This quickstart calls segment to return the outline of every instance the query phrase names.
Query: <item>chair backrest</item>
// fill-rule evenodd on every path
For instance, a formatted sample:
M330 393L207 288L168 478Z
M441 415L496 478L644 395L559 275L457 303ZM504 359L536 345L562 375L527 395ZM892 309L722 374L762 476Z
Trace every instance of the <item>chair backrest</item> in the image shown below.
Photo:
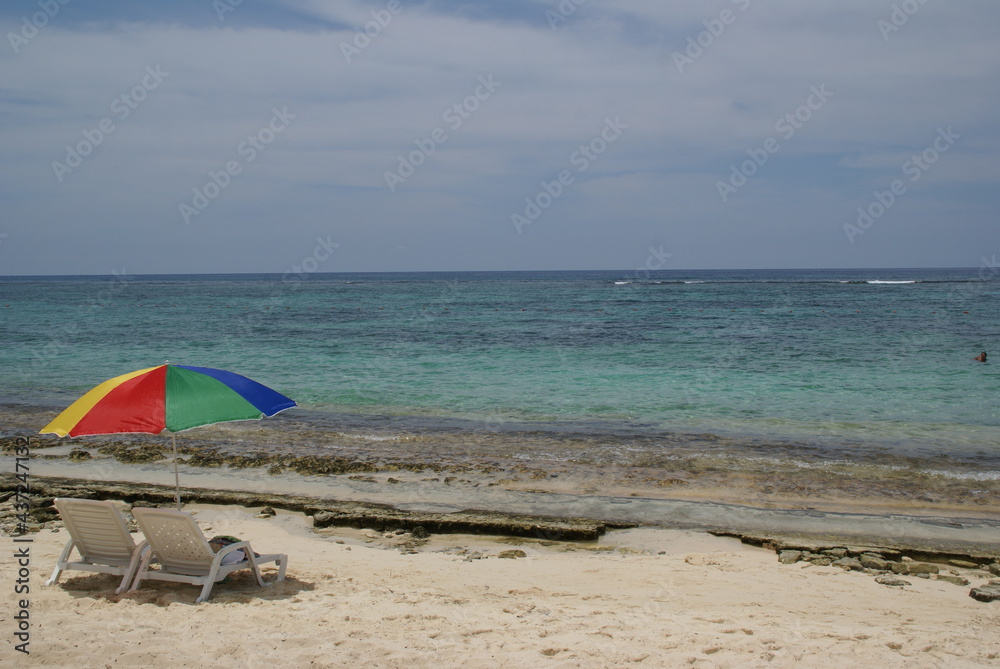
M136 507L131 511L162 568L173 572L194 575L205 575L209 573L214 556L212 549L192 516L185 512L174 510Z
M54 503L79 552L85 561L106 564L117 564L128 565L135 549L135 544L121 515L112 502L105 501L63 498L55 498Z

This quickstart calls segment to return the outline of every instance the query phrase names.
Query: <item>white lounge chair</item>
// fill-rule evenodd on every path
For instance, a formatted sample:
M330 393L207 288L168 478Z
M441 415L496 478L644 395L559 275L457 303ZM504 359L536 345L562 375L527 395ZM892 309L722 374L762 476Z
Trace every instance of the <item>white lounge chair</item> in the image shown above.
M213 585L236 570L251 569L260 586L266 586L260 574L259 565L275 561L279 569L276 582L284 579L288 555L281 554L255 555L249 542L243 541L226 546L214 552L192 516L186 512L154 508L134 508L132 512L151 549L141 558L131 590L138 589L142 581L148 579L187 583L204 586L195 603L200 603L208 599ZM225 558L236 551L243 551L242 559L231 564L223 564L239 556ZM149 569L151 558L158 560L158 569Z
M132 581L141 556L147 549L147 542L135 543L121 515L112 502L105 501L64 498L56 498L54 502L70 536L46 585L51 585L57 582L63 570L80 570L119 575L123 577L116 593L124 592ZM70 560L74 548L79 552L80 560Z

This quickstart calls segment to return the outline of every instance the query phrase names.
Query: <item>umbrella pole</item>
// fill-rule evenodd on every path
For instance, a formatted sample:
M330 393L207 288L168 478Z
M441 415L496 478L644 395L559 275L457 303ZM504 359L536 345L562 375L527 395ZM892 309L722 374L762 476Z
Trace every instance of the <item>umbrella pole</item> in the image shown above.
M177 460L177 453L175 439L175 435L171 432L171 437L173 456L176 491L176 498L177 510L181 511L180 493L179 478Z

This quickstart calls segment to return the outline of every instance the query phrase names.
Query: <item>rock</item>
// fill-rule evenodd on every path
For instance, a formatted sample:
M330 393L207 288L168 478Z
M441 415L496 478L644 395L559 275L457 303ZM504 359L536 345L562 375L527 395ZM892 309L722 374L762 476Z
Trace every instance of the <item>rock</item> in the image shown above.
M985 602L1000 601L1000 581L991 580L987 585L971 589L969 595L978 601Z
M898 587L911 585L911 583L905 580L889 575L882 575L875 578L876 582L883 585Z
M876 556L869 554L863 554L859 559L860 564L865 568L883 571L888 569L889 565L888 561Z
M828 566L834 563L832 559L828 557L819 557L808 560L811 564L819 566Z
M948 561L949 565L965 569L976 569L979 565L976 563L965 560L957 559L953 559Z
M73 449L69 454L68 459L71 461L84 461L92 459L91 455L88 451L81 449Z
M135 448L131 448L128 444L117 444L98 447L98 452L102 454L110 455L120 462L128 464L148 463L166 458L162 451L162 446L144 445Z
M801 551L793 550L784 550L780 552L778 559L781 564L792 564L798 561L802 558L803 554Z
M832 557L839 560L846 557L848 552L846 548L833 548L831 549L827 549L823 551L824 555Z
M428 531L422 526L418 525L412 529L412 536L416 539L427 539L430 535Z
M522 558L526 558L527 554L522 550L516 549L511 550L505 550L498 554L498 558L505 558L509 559Z
M597 541L609 529L621 529L635 526L627 523L611 523L583 518L556 518L473 510L441 513L401 510L385 504L324 500L299 495L187 488L182 490L182 499L188 503L235 505L258 509L268 506L311 516L316 529L333 526L383 530L389 528L422 526L434 535L451 533L490 535L564 541ZM32 476L33 504L44 498L61 497L120 500L136 506L174 506L174 485L81 480L52 477ZM18 485L12 476L0 481L0 495L11 492Z
M887 564L889 568L893 573L900 574L908 574L908 569L909 563L901 562L891 562Z
M955 585L962 586L966 586L970 584L969 580L962 577L950 575L938 574L935 580L944 581Z
M937 574L939 572L939 568L935 565L924 563L913 562L911 563L907 563L907 575Z
M400 483L400 480L395 478L390 477L386 479L386 482L390 484L396 484Z
M987 570L993 575L1000 576L1000 562L994 563L987 566Z
M863 569L862 563L857 558L849 557L843 557L833 562L832 565L840 567L849 570L859 571Z
M262 517L272 517L276 515L275 511L272 507L268 506L261 510L259 515Z

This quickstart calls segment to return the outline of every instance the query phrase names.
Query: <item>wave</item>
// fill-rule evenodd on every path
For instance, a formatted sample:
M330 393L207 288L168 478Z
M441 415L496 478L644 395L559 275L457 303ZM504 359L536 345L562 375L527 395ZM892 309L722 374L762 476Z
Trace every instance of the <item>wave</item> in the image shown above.
M946 280L930 279L889 280L883 279L848 279L798 280L762 279L694 279L674 280L642 279L621 279L610 282L616 285L631 285L648 286L671 285L697 285L701 284L716 285L729 285L752 284L756 285L771 284L800 285L848 285L852 284L861 285L892 285L915 284L969 284L982 283L981 279L950 279Z

